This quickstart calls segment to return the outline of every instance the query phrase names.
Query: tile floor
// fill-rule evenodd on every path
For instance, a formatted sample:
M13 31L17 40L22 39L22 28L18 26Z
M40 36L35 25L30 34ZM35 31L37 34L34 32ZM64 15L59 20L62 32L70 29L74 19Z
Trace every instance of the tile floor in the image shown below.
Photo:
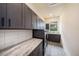
M48 42L48 44L46 48L45 56L66 56L66 55L63 48L61 44L52 42Z

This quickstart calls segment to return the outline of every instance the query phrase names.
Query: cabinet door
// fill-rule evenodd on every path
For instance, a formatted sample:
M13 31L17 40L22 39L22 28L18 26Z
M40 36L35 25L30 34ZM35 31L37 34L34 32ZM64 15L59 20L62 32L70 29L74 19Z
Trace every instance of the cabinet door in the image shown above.
M43 24L41 19L39 19L39 25L40 23L39 28L42 29L44 28L42 28Z
M0 28L6 28L7 27L6 22L6 3L0 3Z
M37 17L36 15L33 11L32 14L32 27L33 29L37 29L37 23L36 25Z
M37 15L37 29L40 29L40 19Z
M42 21L43 20L39 19L40 27L41 30L43 25L42 22Z
M45 25L43 24L45 24L43 20L41 19L40 18L41 28L42 29L44 29Z
M44 24L42 19L38 17L37 18L37 29L43 29Z
M24 16L24 28L27 29L32 29L32 13L30 12L32 12L24 3L24 10L23 8Z
M29 56L43 56L43 47L42 43L43 45L42 41L32 52Z
M22 21L22 17L21 16L23 15L21 14L22 12L21 8L22 10L21 6L22 8L21 3L8 3L7 6L7 24L8 28L22 28L22 23L23 25Z

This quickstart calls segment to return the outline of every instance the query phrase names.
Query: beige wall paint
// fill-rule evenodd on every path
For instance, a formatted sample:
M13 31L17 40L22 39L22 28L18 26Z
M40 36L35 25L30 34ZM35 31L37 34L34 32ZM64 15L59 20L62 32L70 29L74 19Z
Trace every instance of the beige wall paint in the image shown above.
M0 50L8 47L16 44L22 42L22 41L27 40L31 38L32 38L32 30L0 30Z
M61 33L63 46L68 56L69 55L79 55L79 4L66 4L64 7L63 11L60 18L61 25L60 23L61 27L60 25L61 29L60 27L61 30Z

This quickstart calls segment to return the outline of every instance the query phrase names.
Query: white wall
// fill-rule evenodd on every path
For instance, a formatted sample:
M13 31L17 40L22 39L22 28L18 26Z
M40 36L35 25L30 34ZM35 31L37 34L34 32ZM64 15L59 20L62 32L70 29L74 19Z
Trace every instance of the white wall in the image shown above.
M23 41L26 40L30 39L31 37L32 39L32 30L0 30L0 50L13 45Z
M63 46L68 56L69 55L79 55L79 4L67 4L65 5L60 18L61 24L61 33Z

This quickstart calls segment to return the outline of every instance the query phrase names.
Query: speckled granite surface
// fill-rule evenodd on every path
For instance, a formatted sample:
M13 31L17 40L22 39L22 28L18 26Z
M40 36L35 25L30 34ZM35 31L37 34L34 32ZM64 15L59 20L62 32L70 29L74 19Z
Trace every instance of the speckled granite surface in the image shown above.
M22 43L11 48L7 50L0 52L0 56L28 56L39 44L43 41L40 39L33 38L29 40Z

